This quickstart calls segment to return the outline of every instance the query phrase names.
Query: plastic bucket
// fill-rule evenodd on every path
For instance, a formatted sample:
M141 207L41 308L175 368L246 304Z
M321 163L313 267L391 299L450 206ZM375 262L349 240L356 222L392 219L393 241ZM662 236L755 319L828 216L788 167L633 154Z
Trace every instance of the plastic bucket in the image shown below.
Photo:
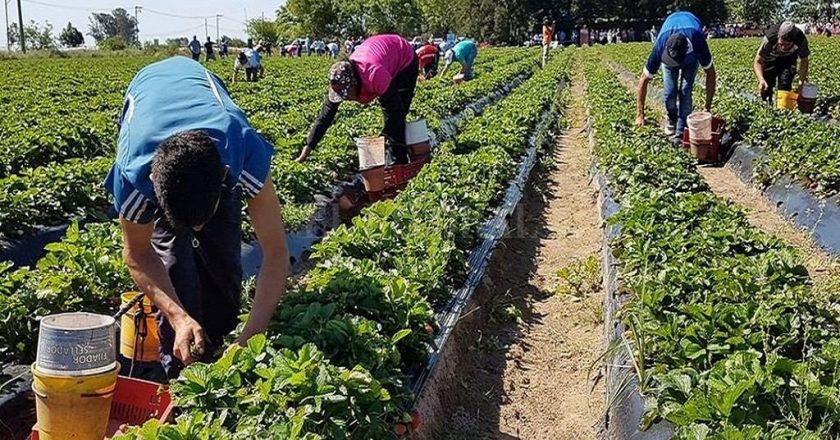
M425 119L418 119L418 120L410 122L406 124L406 130L405 134L406 144L410 146L415 144L428 143L429 137L427 125Z
M818 87L811 83L806 83L802 85L801 92L801 98L815 100L818 95Z
M385 138L381 136L379 137L366 137L358 138L356 141L359 159L359 170L365 170L385 165Z
M802 113L808 114L813 113L816 103L816 99L809 98L805 98L801 96L797 102L798 110Z
M784 110L792 110L797 108L798 93L787 91L778 90L777 93L777 109Z
M62 440L103 439L107 433L111 407L119 369L119 363L111 371L87 376L58 376L41 373L34 363L32 367L33 381L32 388L35 395L36 413L40 440Z
M375 192L382 191L385 187L385 171L384 166L378 166L380 167L371 168L361 171L363 181L366 191L371 192Z
M153 362L159 360L159 339L157 323L153 314L153 304L146 295L140 304L136 304L121 317L120 352L125 358L143 362ZM128 292L121 295L122 306L126 305L136 298L139 293L135 292Z
M36 365L40 373L67 376L83 376L108 372L112 370L116 364L116 338L114 317L84 312L75 312L52 315L43 318L40 323L39 340L37 350Z
M708 112L693 112L688 117L686 121L689 133L689 138L693 141L709 141L712 137L712 114Z

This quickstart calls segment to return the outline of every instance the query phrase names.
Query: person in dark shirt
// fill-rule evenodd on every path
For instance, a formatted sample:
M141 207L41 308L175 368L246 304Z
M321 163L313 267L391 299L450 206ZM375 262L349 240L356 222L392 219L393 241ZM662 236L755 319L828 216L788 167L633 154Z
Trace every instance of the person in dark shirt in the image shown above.
M755 58L753 68L759 83L759 91L762 99L766 101L773 101L774 87L778 86L778 90L791 91L793 87L793 82L797 72L797 60L800 60L799 87L807 81L809 70L809 57L810 53L807 36L789 20L768 29Z
M215 55L214 51L213 46L214 45L209 36L208 36L206 41L204 45L205 51L206 61L208 61L212 59L215 59Z

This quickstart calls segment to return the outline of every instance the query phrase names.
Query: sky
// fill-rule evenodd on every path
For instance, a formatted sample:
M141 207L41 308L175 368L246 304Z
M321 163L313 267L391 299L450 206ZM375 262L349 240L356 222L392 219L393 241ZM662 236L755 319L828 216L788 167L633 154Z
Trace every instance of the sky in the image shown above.
M203 17L207 17L207 33L216 40L216 14L223 14L219 21L219 34L234 37L245 37L244 20L261 16L274 17L276 10L285 0L111 0L19 0L22 6L24 24L34 20L42 25L47 21L53 25L55 35L70 22L84 34L88 33L89 17L94 12L105 12L121 7L133 14L135 5L143 8L138 15L140 41L150 41L158 37L162 43L168 37L191 37L196 34L200 40L205 40L205 21ZM0 0L8 2L9 23L18 23L17 0ZM0 23L3 29L0 33L0 49L5 50L7 45L5 27L5 14ZM87 45L94 45L93 39L89 36L85 35Z

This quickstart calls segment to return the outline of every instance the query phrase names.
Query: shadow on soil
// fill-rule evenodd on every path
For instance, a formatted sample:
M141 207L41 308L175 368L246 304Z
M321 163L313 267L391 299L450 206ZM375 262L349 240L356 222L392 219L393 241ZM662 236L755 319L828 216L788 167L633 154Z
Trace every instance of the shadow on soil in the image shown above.
M512 362L517 368L528 369L520 360L532 348L521 341L521 335L530 327L541 323L544 317L534 312L533 305L548 298L549 294L531 283L532 276L536 271L540 241L550 236L546 221L548 204L555 196L548 177L556 164L550 163L551 152L545 153L544 158L532 173L529 186L509 223L509 230L494 253L487 273L446 347L443 358L432 381L422 395L418 406L424 419L424 426L413 438L435 440L478 439L511 440L520 437L500 432L500 408L511 401L505 394L504 374L507 362Z

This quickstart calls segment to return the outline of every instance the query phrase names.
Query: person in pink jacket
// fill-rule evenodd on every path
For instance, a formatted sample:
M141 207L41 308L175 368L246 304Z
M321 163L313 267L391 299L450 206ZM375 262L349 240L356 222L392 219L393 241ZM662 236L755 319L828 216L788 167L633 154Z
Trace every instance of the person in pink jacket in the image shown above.
M385 137L394 163L403 164L408 162L407 148L405 144L406 118L414 96L418 74L418 59L412 45L400 35L387 34L370 37L354 50L347 61L339 61L332 66L329 72L329 92L322 105L321 111L310 130L305 147L296 160L303 163L322 138L333 123L341 102L349 100L367 104L377 98L384 112L384 127L381 134Z

